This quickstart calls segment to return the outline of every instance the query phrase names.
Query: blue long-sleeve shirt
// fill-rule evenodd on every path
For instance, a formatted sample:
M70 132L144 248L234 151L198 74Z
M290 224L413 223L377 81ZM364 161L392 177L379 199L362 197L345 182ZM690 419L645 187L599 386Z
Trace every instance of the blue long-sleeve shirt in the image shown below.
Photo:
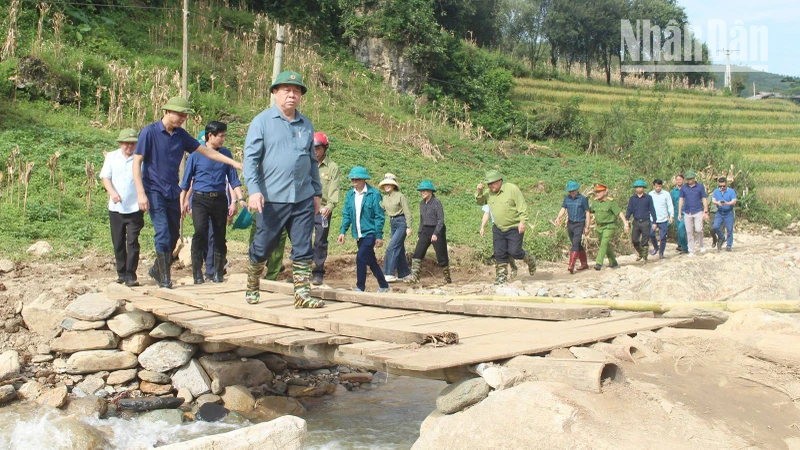
M652 222L655 222L657 216L654 206L652 197L644 193L641 197L634 195L630 198L627 208L625 217L629 220L632 215L634 219L641 220L648 220Z
M243 175L249 194L262 193L266 202L281 203L298 203L314 196L322 196L322 191L318 163L313 146L313 126L310 120L298 111L295 112L295 117L291 122L284 117L276 105L263 111L254 118L250 125L245 142L243 164Z
M242 186L235 168L224 163L214 161L199 153L193 153L189 155L184 171L184 176L180 185L181 189L187 191L191 186L193 191L198 192L226 192L228 182L232 188ZM231 151L225 147L221 147L217 152L232 159Z
M168 199L176 199L180 196L179 177L179 168L184 152L193 153L201 144L183 128L175 128L171 134L167 133L163 121L159 120L141 129L135 151L135 154L143 156L142 172L142 181L145 192L155 191Z

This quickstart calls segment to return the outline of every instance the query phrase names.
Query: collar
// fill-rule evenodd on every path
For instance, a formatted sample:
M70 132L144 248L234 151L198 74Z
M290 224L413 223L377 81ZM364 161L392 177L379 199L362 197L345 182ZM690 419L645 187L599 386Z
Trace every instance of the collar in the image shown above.
M157 120L156 125L157 129L161 132L165 132L167 131L164 124L163 123L163 116L162 118Z
M279 118L289 123L293 123L304 120L304 117L297 108L295 111L295 118L290 121L286 118L277 106L278 105L273 105L268 109L269 117L274 118Z
M719 193L723 193L727 192L727 188L726 186L723 190L723 188L718 188L720 187L716 188L721 192Z
M320 166L325 165L325 166L329 166L331 161L330 160L330 159L326 152L325 158L324 158L322 162L320 162Z
M122 149L121 148L117 150L117 152L119 157L124 159L125 161L132 160L135 154L135 152L133 153L128 157L126 157Z
M369 185L367 184L365 184L363 191L358 191L354 186L353 191L357 194L366 194L369 190Z

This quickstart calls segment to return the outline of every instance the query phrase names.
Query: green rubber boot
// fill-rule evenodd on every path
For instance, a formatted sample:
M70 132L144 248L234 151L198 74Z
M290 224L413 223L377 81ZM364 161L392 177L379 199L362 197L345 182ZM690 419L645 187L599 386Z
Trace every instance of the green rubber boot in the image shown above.
M421 265L422 261L419 259L412 259L411 269L411 273L407 281L407 283L413 284L417 284L419 282L419 278L421 270Z
M294 287L295 308L320 308L324 306L324 301L312 298L310 294L311 286L310 280L312 269L312 261L307 260L303 261L293 261L292 272Z
M247 271L246 301L250 304L257 304L260 300L260 278L266 266L266 262L257 263L250 261Z
M445 266L444 268L443 266L443 271L445 283L450 284L452 283L451 275L451 271L449 266Z
M496 285L504 285L508 280L508 268L509 264L507 263L495 264L496 272L496 277L494 283Z
M528 266L529 274L534 277L536 270L536 261L535 256L528 252L526 252L523 260Z
M512 280L516 278L518 274L518 268L514 259L513 258L509 260L509 280Z

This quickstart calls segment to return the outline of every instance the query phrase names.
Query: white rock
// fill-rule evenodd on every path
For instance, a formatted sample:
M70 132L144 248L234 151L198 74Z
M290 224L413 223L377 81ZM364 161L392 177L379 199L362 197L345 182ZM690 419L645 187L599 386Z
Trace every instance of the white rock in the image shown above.
M29 247L26 252L35 256L42 256L52 252L53 248L48 242L44 241L38 241Z
M248 412L252 410L255 404L255 399L247 387L239 385L235 386L229 386L225 388L225 392L222 396L223 404L228 409L233 411Z
M160 339L178 337L183 333L183 328L171 322L163 322L150 331L149 335L154 338Z
M95 293L91 294L85 294L80 296L64 309L67 315L76 319L87 321L95 321L104 320L111 316L118 307L120 302L108 298L105 294Z
M159 447L159 450L214 450L218 449L233 450L247 450L255 448L261 450L303 450L306 430L306 424L304 420L293 416L285 416L280 418L226 433L208 436L180 443Z
M139 355L139 362L144 368L148 370L162 373L185 364L190 360L195 351L195 347L189 344L173 340L163 340L152 345Z
M119 385L127 383L134 380L137 375L137 369L124 369L126 370L121 370L110 373L105 382L109 385Z
M82 331L93 330L103 328L106 324L106 320L90 321L86 321L75 319L70 317L66 317L61 321L60 326L64 329L71 331Z
M107 325L109 329L119 336L124 338L141 331L148 331L152 329L155 324L155 317L149 313L136 311L134 312L129 312L118 315L107 321Z
M63 353L73 353L81 351L89 350L112 349L117 347L118 343L118 339L111 331L105 330L91 330L89 331L67 331L50 343L50 347L51 351Z
M140 380L158 384L165 384L170 382L170 378L168 375L158 372L151 371L147 370L140 370L137 375Z
M95 376L87 376L84 380L77 384L73 389L73 393L79 397L83 397L96 394L99 391L105 387L105 383L103 379L99 377Z
M17 398L17 393L13 385L5 385L0 387L0 405L7 403Z
M92 350L88 351L77 352L71 355L66 364L66 371L71 374L77 374L94 373L102 371L111 371L134 368L138 362L136 356L132 352L113 350Z
M196 359L192 359L178 370L172 377L172 383L176 390L187 389L194 398L211 391L211 380L201 365Z
M59 408L63 407L66 403L68 392L67 386L60 386L45 392L36 399L37 403L50 406L54 408Z
M178 398L182 398L185 400L185 404L191 403L194 399L194 398L188 388L182 388L178 390L177 396Z
M0 261L0 273L7 273L13 271L15 268L14 262L8 259L3 259L1 260Z
M13 350L9 350L0 354L0 381L10 378L16 377L20 371L20 367L19 356L17 352Z
M120 345L120 349L123 350L129 351L135 354L140 354L153 343L153 340L148 333L143 331L144 332L135 333L123 339Z
M43 385L35 381L28 381L21 386L18 390L18 396L21 400L34 401L40 396L44 389Z
M191 344L198 344L204 342L204 339L202 335L191 333L189 330L185 330L179 337L178 339L183 342Z
M64 310L57 306L56 300L54 294L47 292L40 294L33 302L24 306L22 312L23 319L27 328L39 335L48 341L54 339L61 330L59 325L65 316Z
M223 342L203 342L200 346L201 350L206 353L222 353L231 351L237 348L236 345Z

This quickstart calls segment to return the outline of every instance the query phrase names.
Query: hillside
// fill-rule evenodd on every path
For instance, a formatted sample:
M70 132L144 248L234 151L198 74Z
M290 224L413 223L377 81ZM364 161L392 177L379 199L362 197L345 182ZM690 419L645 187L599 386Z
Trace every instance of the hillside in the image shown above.
M785 92L789 87L787 83L783 83L780 81L786 77L784 75L754 70L744 67L737 67L735 72L732 76L740 75L743 79L744 83L744 88L740 93L740 97L746 98L753 95L753 83L755 82L756 92ZM714 72L715 76L715 85L719 87L724 87L724 65L714 65L720 72Z

